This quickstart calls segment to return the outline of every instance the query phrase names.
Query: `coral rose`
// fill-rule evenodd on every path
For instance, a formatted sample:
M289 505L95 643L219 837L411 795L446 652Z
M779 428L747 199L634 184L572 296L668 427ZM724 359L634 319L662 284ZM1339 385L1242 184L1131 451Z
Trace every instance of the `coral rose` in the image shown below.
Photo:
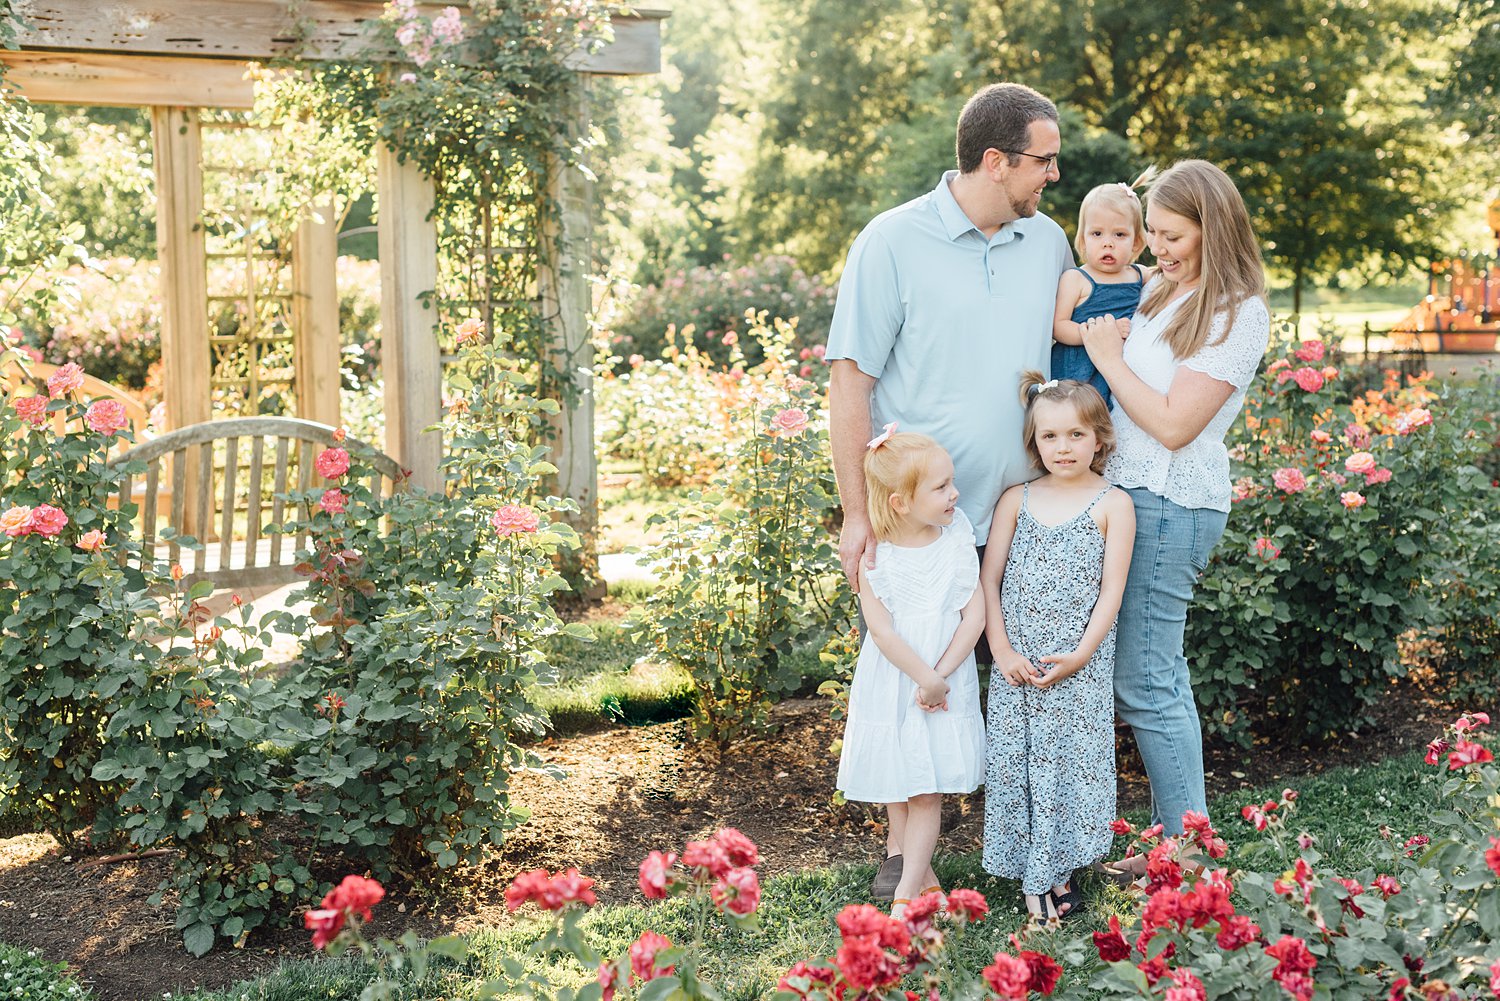
M1494 760L1492 752L1481 744L1463 739L1459 739L1453 750L1449 753L1448 760L1449 770L1456 770L1470 765L1486 763Z
M1321 361L1325 354L1325 344L1320 340L1306 340L1301 343L1295 352L1295 357L1299 360L1305 362L1312 362Z
M461 345L480 340L483 330L483 326L480 320L471 318L459 325L456 332L456 344Z
M15 398L12 402L12 407L20 418L34 426L42 426L45 422L49 398L37 395Z
M733 867L722 845L716 840L708 841L689 841L685 844L682 861L688 867L705 871L715 879L721 878Z
M95 529L87 532L75 543L76 547L89 552L98 552L104 547L105 537L102 531Z
M1274 471L1272 479L1276 487L1288 493L1299 493L1307 487L1306 475L1299 469L1295 467L1281 467Z
M319 508L330 515L344 512L346 508L346 498L342 491L336 488L331 488L324 491L319 501Z
M647 899L666 899L667 890L673 881L673 867L677 860L677 854L668 852L652 851L640 863L638 880L641 891Z
M1433 416L1430 410L1418 407L1406 412L1400 415L1395 423L1395 430L1398 435L1407 435L1419 428L1432 424Z
M720 830L713 839L723 850L730 864L735 867L755 866L759 861L758 848L749 838L735 828L727 827Z
M1262 536L1256 539L1254 545L1254 550L1259 557L1267 561L1273 560L1279 557L1281 551L1270 538Z
M1379 484L1389 481L1392 477L1392 471L1388 468L1380 467L1371 471L1365 475L1367 485Z
M314 464L317 474L326 479L338 479L347 473L350 467L350 458L348 452L341 448L334 447L326 449L316 457Z
M795 437L807 429L809 421L808 415L804 410L796 408L781 410L772 418L770 434L776 437Z
M972 923L982 920L990 911L986 899L979 891L965 888L951 890L946 896L949 913L960 920Z
M7 536L14 538L30 534L33 530L31 519L33 511L29 506L14 506L0 513L0 531Z
M1169 977L1172 986L1168 988L1164 996L1164 1001L1206 1001L1206 991L1202 982L1189 970L1180 968L1170 972Z
M1344 466L1347 472L1363 475L1368 475L1376 468L1377 463L1373 455L1367 451L1356 451L1345 460Z
M1310 434L1311 439L1318 444L1328 444L1332 439L1332 435L1324 429L1314 429Z
M1362 494L1357 491L1346 491L1340 494L1340 502L1348 509L1354 509L1362 506L1366 503L1366 499Z
M523 505L507 504L497 509L489 521L499 538L505 538L518 533L533 533L537 531L540 523L538 514L531 508Z
M1316 369L1309 367L1304 367L1294 370L1292 377L1300 388L1309 393L1318 392L1324 385L1325 380L1322 373Z
M637 940L631 944L628 951L631 967L631 981L649 981L674 973L675 966L657 967L656 960L658 953L671 948L672 944L669 939L655 932L647 930L643 932Z
M42 504L32 510L30 520L32 531L47 537L57 536L69 522L68 516L60 509L52 505Z
M91 430L109 437L129 427L124 405L116 399L95 400L87 409L84 416L85 423Z
M761 890L756 873L751 868L733 868L723 878L715 883L711 890L711 898L715 906L724 912L737 916L744 917L754 912L758 906L761 896Z
M304 915L304 927L313 932L312 943L315 949L321 950L326 948L334 939L342 928L345 921L345 911L325 908L309 910Z
M1351 423L1346 426L1343 437L1346 443L1352 448L1358 450L1366 449L1372 442L1372 433L1366 426L1356 423Z
M82 387L84 382L84 371L77 363L69 362L56 370L47 380L49 396L54 399L64 397Z
M345 911L359 916L364 920L370 920L372 916L372 908L382 900L385 894L384 888L378 881L354 874L344 876L338 885L329 892L322 901L323 908Z
M618 966L613 962L604 962L599 965L596 979L601 989L602 1001L612 1001L618 988L621 974Z

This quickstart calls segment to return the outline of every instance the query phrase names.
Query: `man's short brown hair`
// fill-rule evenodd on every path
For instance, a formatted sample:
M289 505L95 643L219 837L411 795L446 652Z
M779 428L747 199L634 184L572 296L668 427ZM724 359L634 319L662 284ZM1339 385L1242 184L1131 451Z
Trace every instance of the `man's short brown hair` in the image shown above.
M956 152L959 172L967 174L979 168L982 162L985 151L992 148L1003 151L1023 151L1030 140L1030 125L1037 120L1058 121L1058 110L1053 102L1032 88L1017 83L999 83L987 86L972 96L961 111L957 126ZM1019 158L1011 155L1010 162L1013 167Z

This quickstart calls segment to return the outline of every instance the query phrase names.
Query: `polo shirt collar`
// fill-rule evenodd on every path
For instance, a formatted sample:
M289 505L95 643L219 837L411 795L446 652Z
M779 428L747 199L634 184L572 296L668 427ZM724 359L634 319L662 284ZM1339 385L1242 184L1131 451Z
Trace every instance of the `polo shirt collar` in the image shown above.
M944 173L933 191L934 204L949 239L953 242L970 231L983 236L956 201L949 186L951 181L958 176L958 170L949 170ZM1002 225L996 235L996 242L1003 243L1015 239L1024 238L1035 218L1021 218Z

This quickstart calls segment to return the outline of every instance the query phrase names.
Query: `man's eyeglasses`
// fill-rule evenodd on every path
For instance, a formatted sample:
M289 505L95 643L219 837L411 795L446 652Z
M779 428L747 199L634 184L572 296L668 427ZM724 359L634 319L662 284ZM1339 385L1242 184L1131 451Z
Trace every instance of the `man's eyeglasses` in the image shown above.
M1043 156L1023 151L1001 150L998 151L1012 155L1025 156L1042 162L1045 166L1045 170L1049 172L1056 166L1058 158L1058 154L1054 154L1050 156Z

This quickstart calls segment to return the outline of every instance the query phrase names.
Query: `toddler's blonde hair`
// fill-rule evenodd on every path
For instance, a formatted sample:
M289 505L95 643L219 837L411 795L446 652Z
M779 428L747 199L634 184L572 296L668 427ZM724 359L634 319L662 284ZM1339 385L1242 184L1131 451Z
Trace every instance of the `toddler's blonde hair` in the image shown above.
M1106 461L1116 447L1116 438L1109 412L1099 392L1090 384L1072 379L1047 382L1040 371L1028 370L1021 375L1020 394L1024 409L1023 432L1023 446L1032 466L1038 469L1045 469L1040 452L1035 442L1036 430L1034 404L1038 399L1071 403L1082 421L1091 427L1100 446L1090 463L1090 470L1102 475Z
M895 535L901 524L901 517L891 506L892 495L911 501L930 467L933 457L939 453L946 454L941 445L929 436L910 432L900 432L892 435L876 447L867 449L863 464L867 494L867 511L875 537L883 542Z
M1097 185L1086 194L1080 206L1074 246L1080 257L1086 260L1085 241L1086 223L1090 210L1099 209L1116 210L1130 220L1134 236L1131 258L1132 263L1146 247L1145 226L1141 201L1134 189L1150 182L1155 174L1154 166L1146 171L1131 184L1120 182Z

